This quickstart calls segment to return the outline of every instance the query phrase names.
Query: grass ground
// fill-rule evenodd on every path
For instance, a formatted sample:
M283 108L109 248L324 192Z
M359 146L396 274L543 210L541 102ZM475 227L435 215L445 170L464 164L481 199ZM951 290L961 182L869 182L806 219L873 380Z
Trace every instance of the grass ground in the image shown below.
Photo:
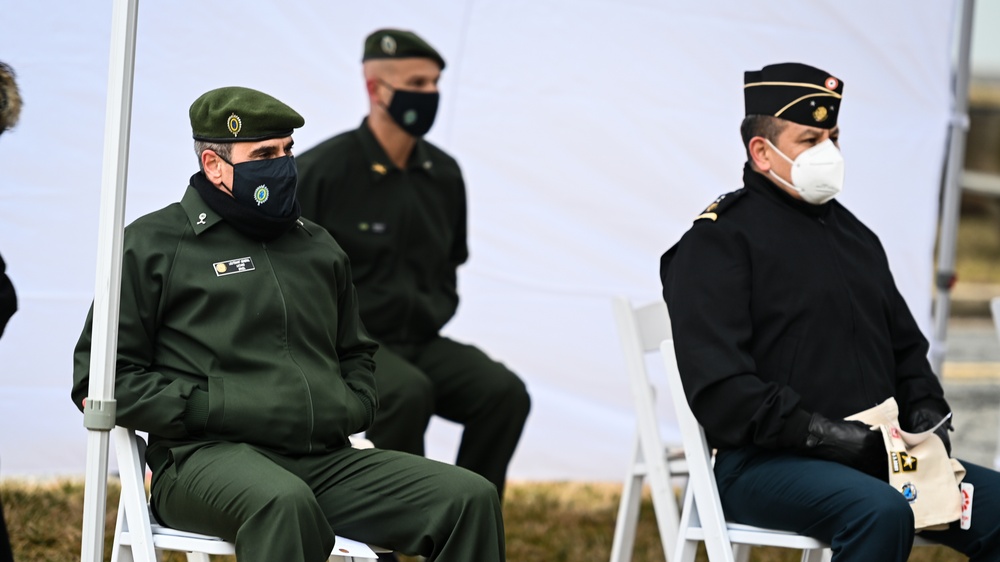
M616 484L545 483L514 483L509 486L505 510L508 557L512 562L604 562L608 561L620 487ZM83 482L26 483L6 480L0 483L0 495L4 508L17 562L64 562L79 559L82 522ZM653 519L651 504L647 499L643 506L633 560L637 562L663 562L664 558ZM916 549L909 562L960 562L968 559L943 547ZM794 551L761 548L753 551L752 562L790 562L800 559ZM110 542L114 527L119 489L114 483L109 485L105 558L110 559ZM164 557L164 562L183 562L184 558L175 552ZM213 560L232 562L232 557L220 557ZM707 560L702 552L698 561Z
M959 223L959 228L956 246L956 271L959 282L984 283L1000 284L1000 211L964 215Z

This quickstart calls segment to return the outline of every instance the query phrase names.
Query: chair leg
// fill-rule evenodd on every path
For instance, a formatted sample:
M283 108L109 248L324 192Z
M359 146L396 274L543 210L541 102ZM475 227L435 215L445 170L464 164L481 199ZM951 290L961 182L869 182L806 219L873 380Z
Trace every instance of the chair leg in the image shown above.
M125 546L121 544L120 536L126 529L124 499L122 498L119 502L116 525L114 532L114 540L112 550L111 562L134 562L134 558L131 545Z
M749 562L752 548L751 545L739 544L733 544L733 549L735 562Z
M643 476L635 473L635 466L642 461L641 448L637 434L634 443L632 461L625 479L619 506L611 551L610 562L631 562L640 508L643 480Z
M668 558L669 562L694 562L696 557L698 541L688 539L686 531L692 523L693 515L695 515L697 510L694 504L692 489L689 488L685 490L683 507L681 511L678 538L672 558Z
M187 552L187 562L210 562L210 558L208 554L201 552Z

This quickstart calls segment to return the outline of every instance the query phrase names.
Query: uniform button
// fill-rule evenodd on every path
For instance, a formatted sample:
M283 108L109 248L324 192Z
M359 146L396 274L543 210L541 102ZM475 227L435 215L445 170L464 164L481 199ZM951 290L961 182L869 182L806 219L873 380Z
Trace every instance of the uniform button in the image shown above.
M428 160L423 163L423 166L425 170L430 170L432 167L432 162Z

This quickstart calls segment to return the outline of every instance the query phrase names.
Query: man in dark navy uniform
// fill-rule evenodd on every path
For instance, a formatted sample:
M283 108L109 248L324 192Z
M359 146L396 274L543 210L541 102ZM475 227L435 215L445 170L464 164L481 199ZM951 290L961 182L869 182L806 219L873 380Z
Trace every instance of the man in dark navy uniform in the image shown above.
M465 426L455 464L480 474L493 483L502 499L508 465L520 438L531 405L525 384L516 374L475 346L442 336L440 332L458 308L457 269L468 259L465 185L456 159L423 138L434 122L439 100L438 81L446 64L441 54L411 30L380 29L366 37L362 61L370 111L359 127L328 139L297 157L299 172L298 195L304 216L325 227L349 255L364 325L381 346L375 357L380 408L367 436L377 447L424 455L424 433L433 414Z
M832 544L835 561L906 561L914 538L914 514L904 494L888 485L886 451L881 433L845 418L894 397L903 429L918 431L934 428L950 412L940 384L926 358L928 345L894 283L884 251L877 237L834 198L844 183L844 162L839 150L837 125L844 85L840 79L812 66L785 62L745 74L745 117L741 131L748 155L743 188L719 198L698 217L689 232L661 258L661 277L671 318L678 362L688 401L713 446L718 449L715 471L726 516L733 521L805 534ZM976 561L1000 560L1000 474L963 462L975 491L970 530L961 529L957 521L942 531L926 531L921 535L958 549ZM936 432L950 453L946 421Z

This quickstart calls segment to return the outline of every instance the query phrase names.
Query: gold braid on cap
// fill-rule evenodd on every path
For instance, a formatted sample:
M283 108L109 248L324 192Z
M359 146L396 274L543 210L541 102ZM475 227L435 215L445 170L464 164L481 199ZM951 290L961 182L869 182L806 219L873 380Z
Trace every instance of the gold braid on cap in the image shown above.
M833 97L840 99L842 95L833 90L817 85L811 83L803 82L771 81L764 81L762 82L749 83L744 85L745 90L747 88L759 86L787 86L807 88L819 90Z
M833 97L838 98L841 96L819 93L810 94L800 97L786 105L777 112L775 113L774 117L779 117L787 110L791 107L804 100L809 98L820 97Z
M19 118L22 105L22 101L16 84L14 71L7 65L0 61L0 133L16 125Z

